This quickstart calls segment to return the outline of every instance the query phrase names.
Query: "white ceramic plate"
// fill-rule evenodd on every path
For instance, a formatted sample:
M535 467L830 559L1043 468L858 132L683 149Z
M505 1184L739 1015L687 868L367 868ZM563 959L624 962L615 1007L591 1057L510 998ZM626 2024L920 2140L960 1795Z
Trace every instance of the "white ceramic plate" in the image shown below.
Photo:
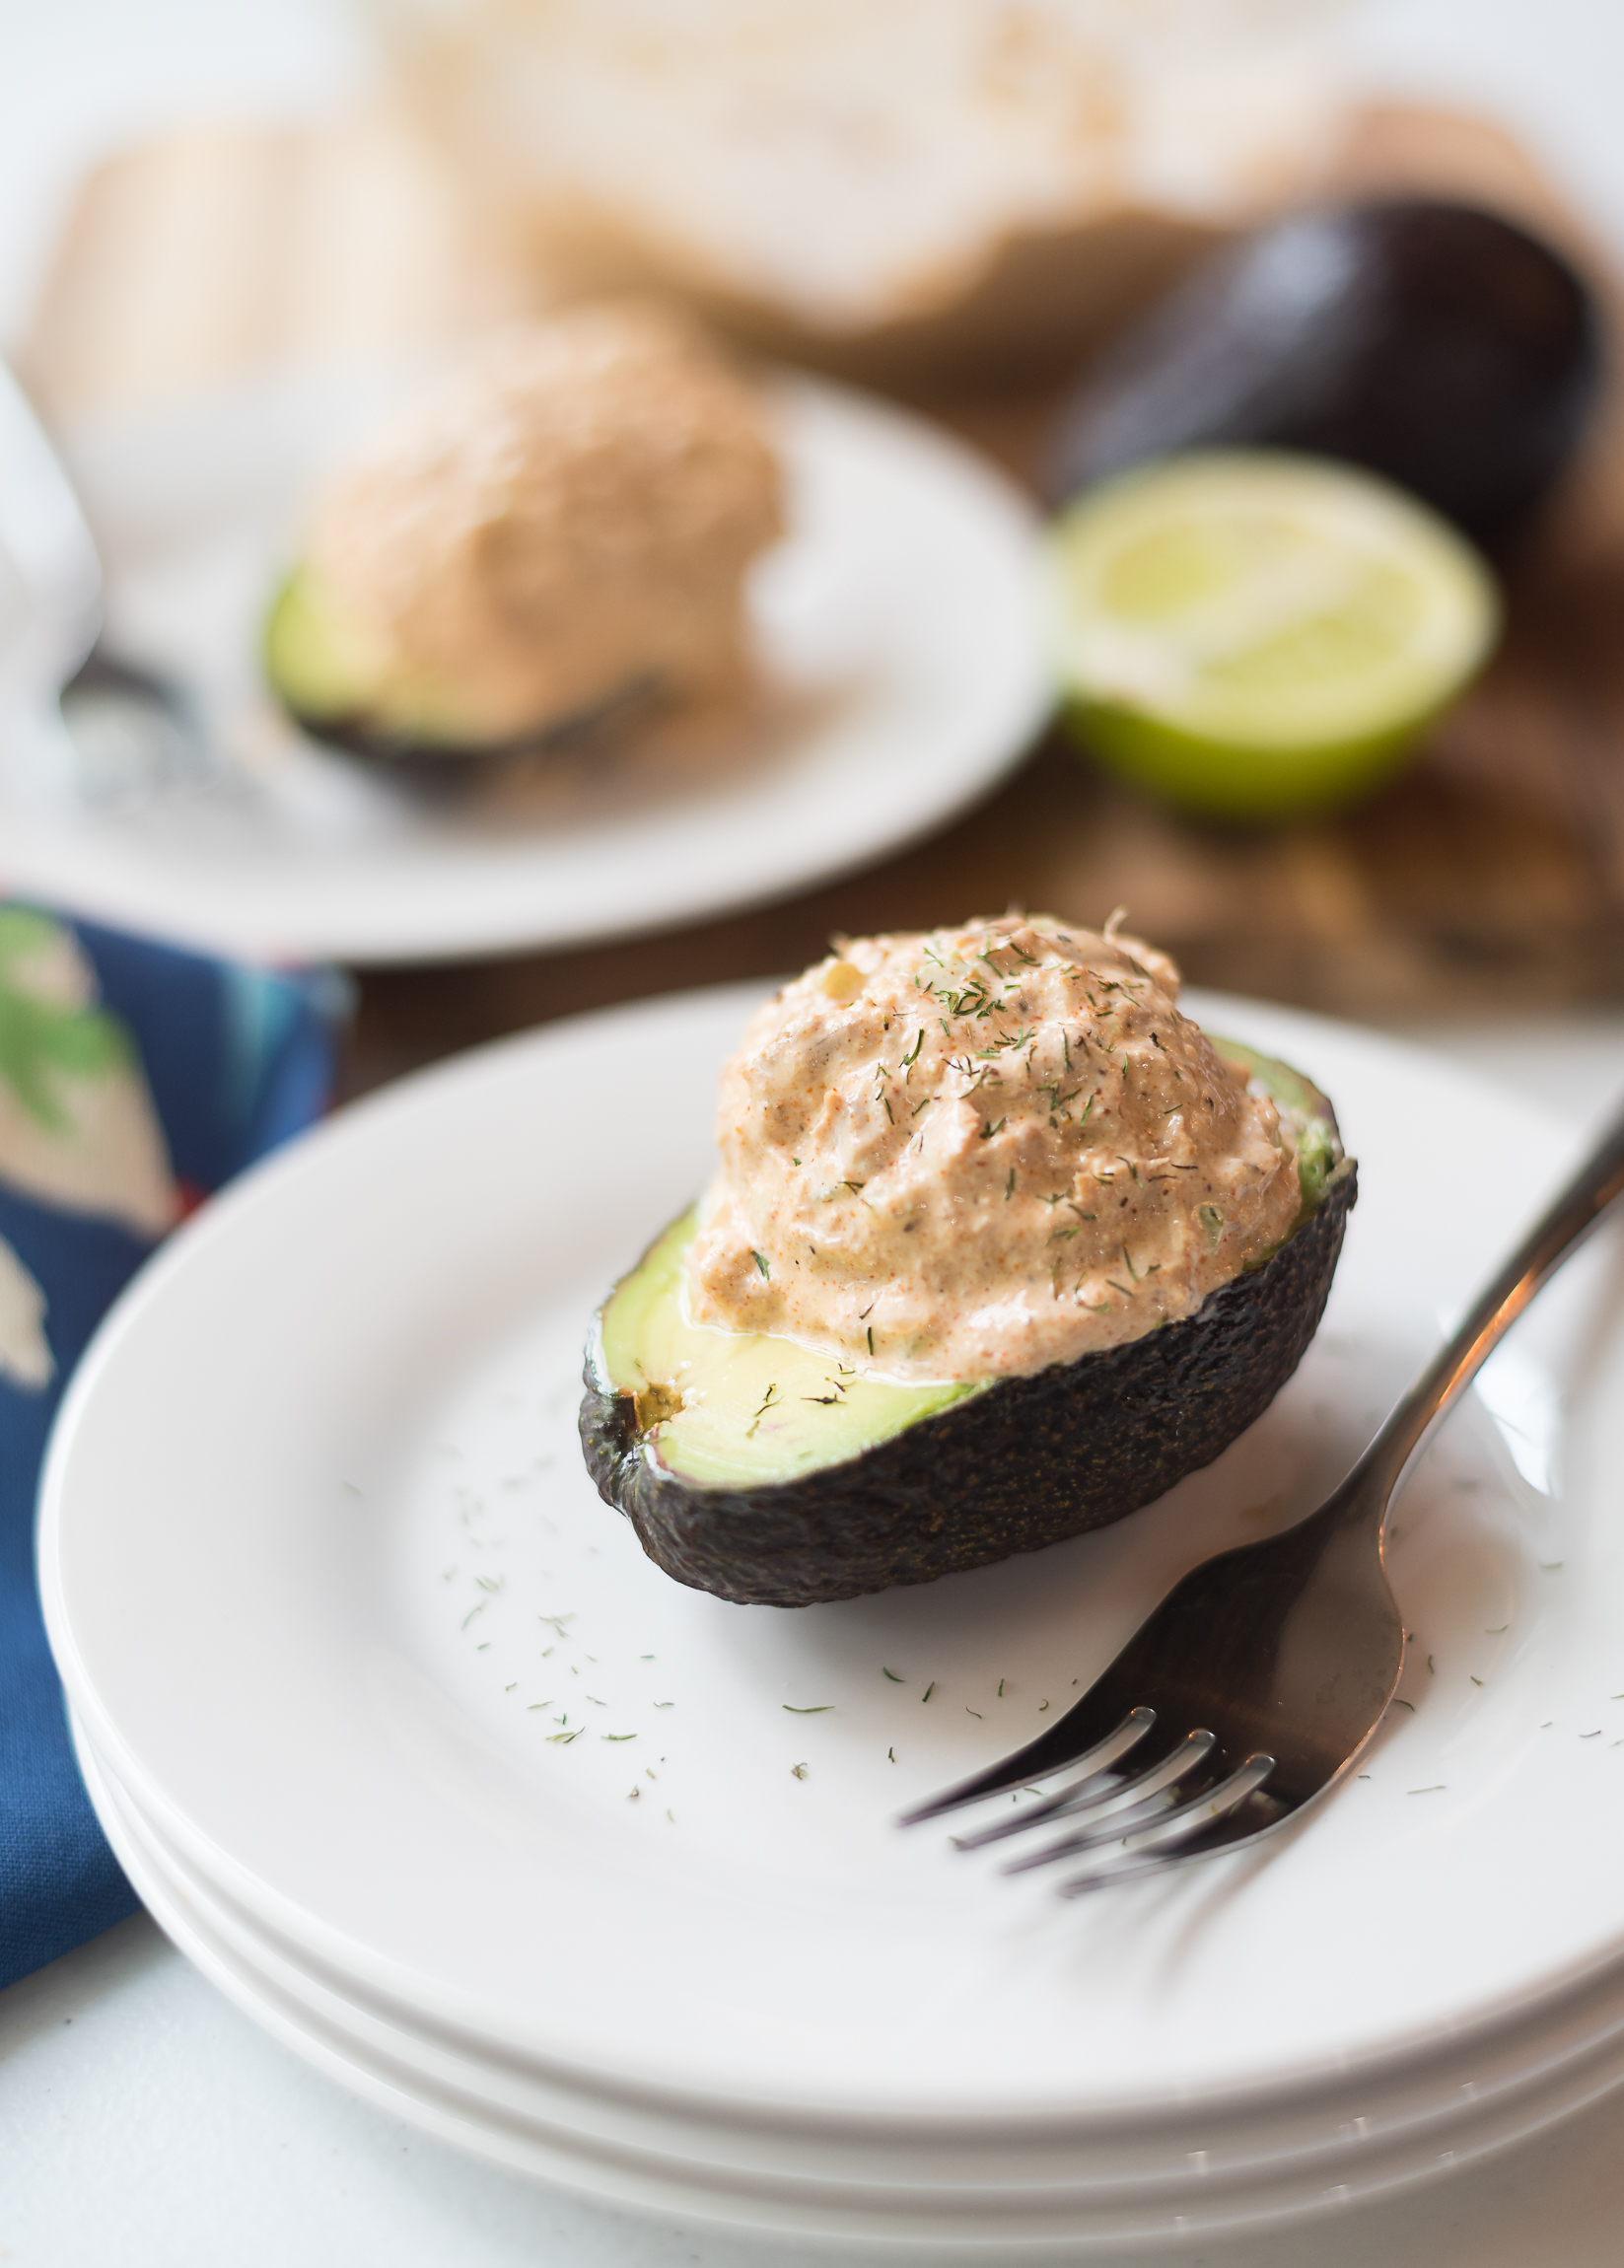
M1181 2250L1193 2233L1256 2232L1457 2171L1607 2092L1624 2069L1624 1977L1498 2032L1492 2041L1460 2034L1438 2056L1406 2059L1374 2091L1367 2073L1343 2101L1298 2099L1221 2121L1207 2112L1198 2153L1165 2131L1120 2133L1090 2151L1069 2135L1041 2141L1029 2129L989 2155L986 2137L898 2135L882 2131L854 2154L850 2137L707 2114L707 2105L591 2100L549 2073L360 1999L264 1931L180 1856L74 1724L85 1781L114 1849L154 1917L214 1983L284 2044L391 2111L498 2162L593 2197L676 2218L787 2234L856 2238L998 2268L1011 2259L1068 2259L1165 2240Z
M1052 699L1033 601L1034 514L1008 481L940 429L863 396L808 380L783 381L774 397L789 484L791 534L755 571L750 607L761 696L748 713L652 751L635 739L455 793L408 784L304 739L271 707L257 680L258 622L297 538L298 509L318 467L401 387L399 373L345 389L283 389L201 407L183 421L82 434L69 455L109 567L109 635L119 651L169 671L197 691L228 764L216 780L135 801L58 806L0 783L0 836L8 885L106 917L245 956L396 962L572 944L630 934L771 898L872 860L933 829L981 795L1026 748Z
M71 1387L44 1488L39 1563L54 1648L95 1750L208 1880L314 1967L582 2089L836 2135L1111 2151L1132 2135L1194 2136L1256 2103L1369 2083L1373 2104L1398 2066L1579 1991L1624 1949L1614 1811L1624 1786L1624 1542L1608 1511L1624 1417L1612 1249L1589 1254L1490 1369L1488 1399L1459 1411L1405 1493L1392 1568L1415 1644L1397 1708L1360 1778L1269 1850L1073 1906L888 1823L900 1806L1017 1743L1091 1675L1185 1565L1308 1507L1565 1161L1560 1129L1421 1056L1340 1027L1236 1003L1194 1004L1210 1023L1297 1059L1337 1097L1365 1185L1326 1322L1296 1382L1216 1466L1114 1529L935 1586L796 1612L727 1606L660 1576L584 1479L573 1431L580 1347L591 1306L708 1170L713 1079L748 999L729 991L619 1011L470 1057L361 1105L242 1184L178 1237L118 1308Z

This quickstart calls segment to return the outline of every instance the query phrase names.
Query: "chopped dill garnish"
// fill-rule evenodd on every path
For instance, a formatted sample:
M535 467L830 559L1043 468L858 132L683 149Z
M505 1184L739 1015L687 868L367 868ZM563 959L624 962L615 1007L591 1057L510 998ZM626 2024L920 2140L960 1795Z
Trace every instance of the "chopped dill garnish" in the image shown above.
M888 1680L899 1683L907 1681L882 1665L883 1674Z
M808 1771L808 1765L804 1762L794 1764L790 1767L791 1775L802 1781L806 1779Z
M614 1736L600 1736L603 1740L613 1742L621 1742L633 1740L638 1736L634 1732L626 1735Z
M825 1713L833 1708L833 1704L812 1705L805 1707L799 1707L795 1705L783 1704L783 1709L789 1713L804 1714Z
M1009 1171L1005 1192L1005 1201L1009 1200L1013 1194L1016 1183L1016 1169L1012 1167Z
M866 1333L868 1353L872 1357L875 1351L874 1332L871 1324Z
M923 1702L927 1703L934 1693L936 1689L936 1682L934 1679L927 1687L922 1698Z
M751 1248L751 1256L754 1261L761 1276L765 1279L770 1278L770 1265L768 1259L758 1250Z
M997 1690L997 1697L1004 1698L1006 1679L1000 1678Z
M894 1754L894 1746L887 1748L887 1754L888 1760L894 1764L896 1760Z

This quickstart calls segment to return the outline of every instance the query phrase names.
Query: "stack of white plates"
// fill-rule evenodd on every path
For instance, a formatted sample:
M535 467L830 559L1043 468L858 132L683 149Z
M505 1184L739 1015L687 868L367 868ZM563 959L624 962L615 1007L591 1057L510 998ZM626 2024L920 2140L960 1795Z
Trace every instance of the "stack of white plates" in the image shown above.
M1001 2261L1267 2223L1442 2173L1562 2115L1624 2075L1624 1526L1608 1511L1624 1451L1613 1248L1592 1252L1502 1351L1401 1499L1390 1566L1413 1640L1400 1695L1358 1779L1265 1849L1078 1902L893 1819L906 1804L1018 1744L1068 1703L1187 1564L1307 1510L1572 1154L1562 1129L1422 1057L1341 1028L1238 1003L1195 1002L1202 1020L1299 1062L1336 1097L1364 1185L1327 1321L1292 1386L1220 1463L1115 1529L941 1584L800 1612L733 1607L669 1582L586 1482L574 1434L580 1349L594 1303L707 1173L714 1078L749 997L729 991L616 1012L472 1056L357 1108L207 1209L122 1302L72 1385L46 1479L39 1552L47 1614L94 1801L134 1880L176 1942L265 2027L363 2092L467 2146L587 2194L673 2217Z

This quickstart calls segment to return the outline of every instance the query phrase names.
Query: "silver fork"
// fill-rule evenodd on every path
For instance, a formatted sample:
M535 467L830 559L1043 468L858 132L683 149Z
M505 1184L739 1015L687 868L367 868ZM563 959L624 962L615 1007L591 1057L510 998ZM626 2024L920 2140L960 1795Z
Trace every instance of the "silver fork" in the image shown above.
M1080 1856L1084 1869L1060 1886L1070 1896L1247 1845L1276 1830L1347 1775L1385 1712L1401 1673L1406 1636L1383 1570L1382 1535L1388 1508L1420 1449L1513 1322L1624 1188L1624 1116L1620 1116L1387 1418L1351 1473L1317 1511L1282 1534L1215 1556L1184 1577L1067 1715L1015 1754L904 1814L908 1826L1080 1766L1065 1786L954 1841L967 1850L1048 1823L1066 1831L1006 1870L1013 1873Z

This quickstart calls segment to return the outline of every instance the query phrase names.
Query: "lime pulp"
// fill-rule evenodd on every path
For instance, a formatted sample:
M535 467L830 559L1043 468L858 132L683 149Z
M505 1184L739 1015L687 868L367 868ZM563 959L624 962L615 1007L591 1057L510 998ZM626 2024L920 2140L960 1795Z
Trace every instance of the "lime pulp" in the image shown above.
M1487 660L1499 628L1499 601L1489 570L1467 543L1429 509L1378 477L1331 461L1263 450L1198 453L1142 466L1079 498L1058 517L1050 536L1055 646L1072 722L1093 752L1115 769L1179 806L1237 817L1266 815L1347 800L1389 773Z

